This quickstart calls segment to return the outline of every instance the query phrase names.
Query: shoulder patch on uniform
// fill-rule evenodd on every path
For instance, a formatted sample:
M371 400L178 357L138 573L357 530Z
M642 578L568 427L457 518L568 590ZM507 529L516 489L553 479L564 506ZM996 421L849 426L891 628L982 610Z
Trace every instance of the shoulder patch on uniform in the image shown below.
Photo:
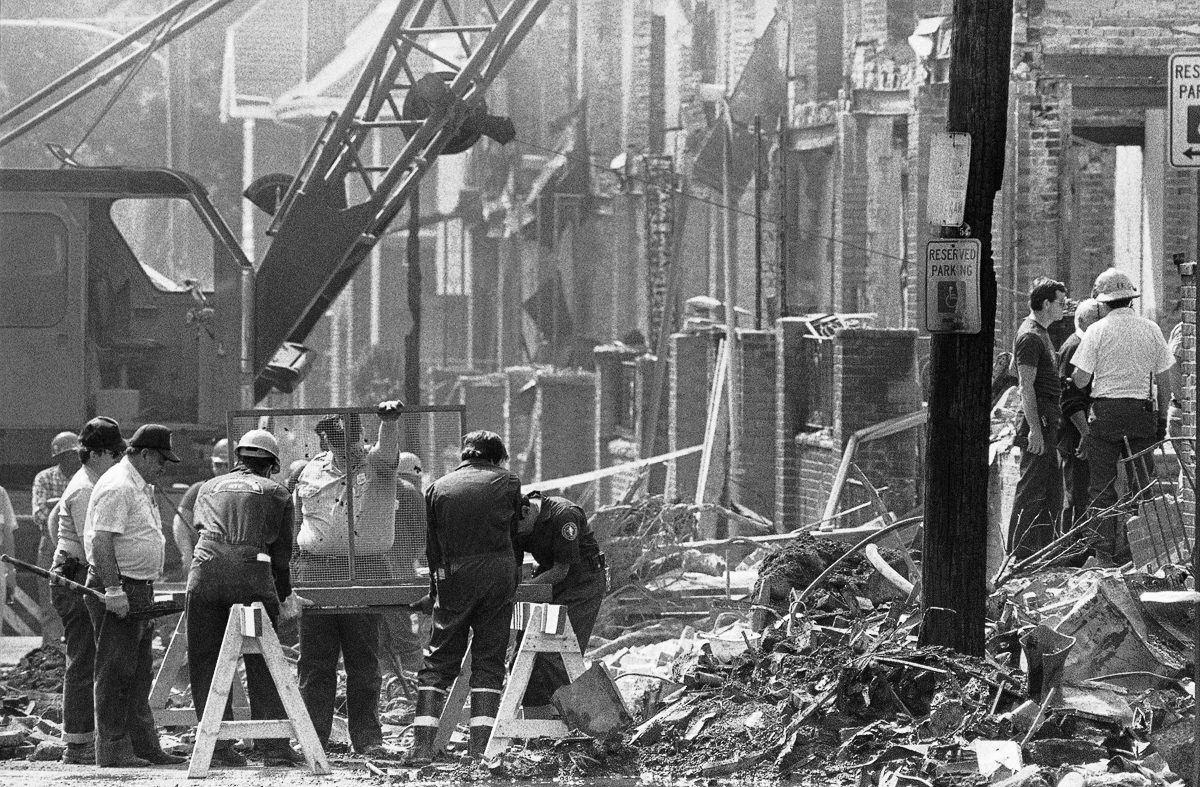
M578 526L572 522L567 522L562 527L561 531L563 538L569 541L575 540L578 534Z

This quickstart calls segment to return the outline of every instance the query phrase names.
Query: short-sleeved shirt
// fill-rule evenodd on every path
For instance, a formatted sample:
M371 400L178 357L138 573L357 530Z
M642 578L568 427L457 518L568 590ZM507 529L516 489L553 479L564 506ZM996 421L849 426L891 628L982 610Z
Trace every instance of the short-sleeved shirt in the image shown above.
M346 474L333 466L333 452L327 451L314 456L303 469L295 487L301 522L296 544L304 551L324 555L348 555L349 545L345 492ZM396 483L395 462L389 464L376 448L367 453L366 462L352 471L353 501L355 516L354 542L356 555L379 555L387 552L393 547L395 532Z
M1076 368L1093 375L1091 394L1093 398L1150 399L1153 375L1167 371L1174 365L1175 360L1157 324L1138 315L1129 307L1117 308L1087 329L1073 358Z
M57 544L56 553L83 561L86 557L83 541L87 510L92 491L101 474L85 464L73 475L52 515L56 521L52 524L52 532L57 532Z
M31 496L33 517L38 526L42 528L46 526L51 508L49 501L61 498L70 480L56 464L39 472L34 479Z
M426 548L430 569L440 568L454 560L471 556L505 552L514 554L515 530L521 499L519 478L506 469L482 460L468 460L429 486L425 493L428 527Z
M140 580L155 580L162 574L165 552L165 540L153 485L147 483L126 456L101 476L94 485L86 514L84 534L84 545L88 562L95 565L93 545L96 531L102 531L114 533L114 549L119 573L128 578Z
M9 494L3 487L0 487L0 533L11 533L16 531L17 527L17 521L14 508L13 508Z
M1034 392L1039 403L1052 402L1057 410L1061 390L1057 368L1057 359L1047 329L1031 317L1027 317L1022 323L1018 331L1014 345L1014 361L1018 367L1034 367L1036 371L1034 382Z
M203 483L196 499L194 519L195 528L202 534L215 534L223 543L249 545L270 556L277 591L281 600L291 592L289 565L291 555L293 515L292 497L284 486L267 477L258 476L242 465L237 465L232 472L218 476ZM202 538L197 555L204 549Z
M591 561L599 555L600 549L582 507L563 497L548 497L543 499L540 513L530 533L519 538L519 546L534 557L538 564L538 574L554 566L566 564L571 567L566 579L572 579L592 568L584 561Z

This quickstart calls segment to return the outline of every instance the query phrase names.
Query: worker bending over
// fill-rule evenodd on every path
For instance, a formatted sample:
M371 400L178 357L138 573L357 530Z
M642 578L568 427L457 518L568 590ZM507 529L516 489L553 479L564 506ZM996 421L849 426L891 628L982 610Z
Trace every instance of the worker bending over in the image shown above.
M523 497L521 514L518 526L518 547L533 556L537 564L531 583L552 585L553 590L552 603L567 606L567 614L582 653L586 648L608 585L605 559L581 507L564 497L544 497L536 490ZM527 718L549 715L549 707L554 691L570 682L561 658L556 654L538 653L523 700Z

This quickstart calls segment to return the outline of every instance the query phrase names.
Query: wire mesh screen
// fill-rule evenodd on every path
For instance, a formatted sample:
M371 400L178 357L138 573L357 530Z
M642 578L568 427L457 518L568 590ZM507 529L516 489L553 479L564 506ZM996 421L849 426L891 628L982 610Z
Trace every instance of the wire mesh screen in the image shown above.
M419 584L426 581L424 486L457 466L463 426L463 408L451 406L405 407L397 422L381 419L373 408L275 409L236 411L228 415L228 436L232 447L247 430L268 429L279 441L281 475L291 490L296 507L291 578L296 587L376 587Z

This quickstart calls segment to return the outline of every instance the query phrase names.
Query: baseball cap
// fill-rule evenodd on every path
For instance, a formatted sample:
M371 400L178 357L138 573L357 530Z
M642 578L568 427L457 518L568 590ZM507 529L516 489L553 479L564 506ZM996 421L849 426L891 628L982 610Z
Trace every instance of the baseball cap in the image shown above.
M150 449L157 450L168 462L180 462L179 457L173 452L171 441L172 431L168 428L158 424L145 424L137 429L129 443L131 447L139 449Z
M84 448L102 450L113 450L117 451L125 449L125 442L121 435L118 422L111 418L103 416L99 416L88 421L80 432L80 443Z
M51 446L51 458L56 458L65 453L77 451L80 446L79 436L75 433L70 431L65 431L58 434L52 439Z

